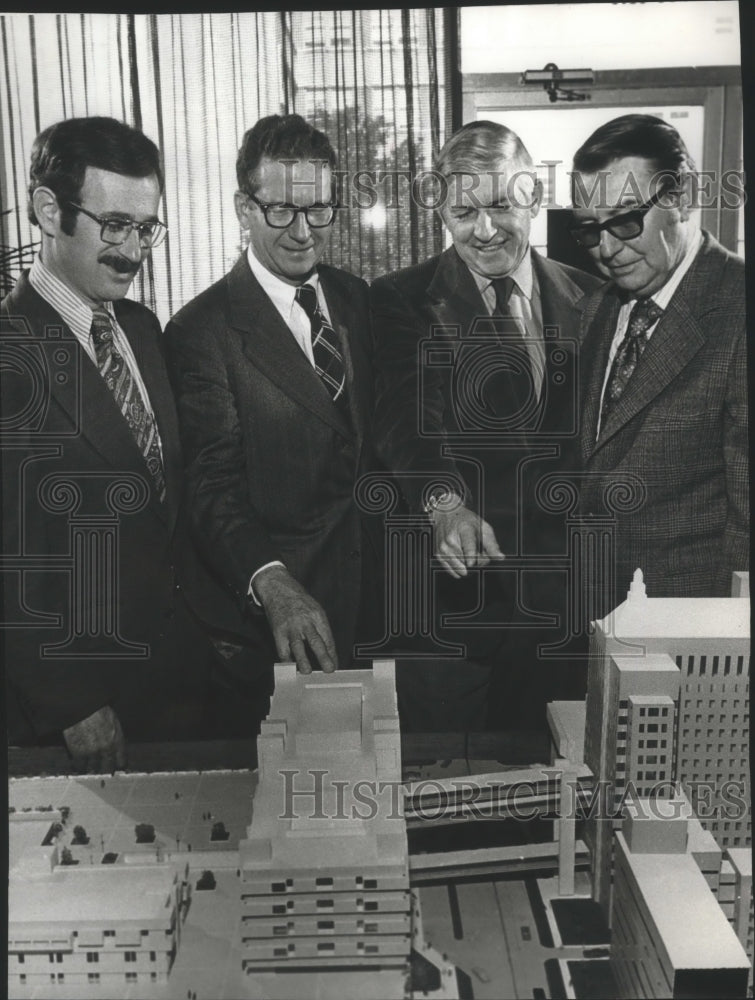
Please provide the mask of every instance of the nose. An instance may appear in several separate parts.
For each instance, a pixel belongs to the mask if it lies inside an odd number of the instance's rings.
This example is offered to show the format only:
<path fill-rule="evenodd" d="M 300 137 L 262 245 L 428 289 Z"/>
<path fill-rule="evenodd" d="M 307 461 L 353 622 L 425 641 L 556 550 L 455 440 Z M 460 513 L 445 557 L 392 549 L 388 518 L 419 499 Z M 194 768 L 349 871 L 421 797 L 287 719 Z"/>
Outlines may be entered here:
<path fill-rule="evenodd" d="M 289 227 L 289 232 L 297 242 L 305 243 L 309 240 L 311 233 L 310 228 L 306 219 L 305 213 L 299 212 Z"/>
<path fill-rule="evenodd" d="M 613 235 L 607 230 L 603 230 L 600 234 L 599 254 L 601 258 L 606 260 L 610 259 L 620 251 L 623 246 L 623 241 Z"/>
<path fill-rule="evenodd" d="M 495 234 L 496 230 L 486 210 L 480 209 L 477 213 L 474 228 L 474 234 L 476 238 L 482 242 L 488 242 Z"/>
<path fill-rule="evenodd" d="M 144 248 L 141 247 L 139 240 L 137 229 L 132 229 L 124 243 L 120 244 L 118 248 L 121 255 L 135 262 L 140 262 L 145 252 Z"/>

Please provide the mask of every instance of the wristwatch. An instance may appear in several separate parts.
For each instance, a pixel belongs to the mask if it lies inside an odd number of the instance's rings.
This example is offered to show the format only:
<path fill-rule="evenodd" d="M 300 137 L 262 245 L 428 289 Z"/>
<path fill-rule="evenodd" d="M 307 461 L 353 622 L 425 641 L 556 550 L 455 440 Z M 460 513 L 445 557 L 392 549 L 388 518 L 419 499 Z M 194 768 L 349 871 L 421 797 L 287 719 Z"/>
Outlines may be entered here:
<path fill-rule="evenodd" d="M 429 515 L 439 510 L 442 512 L 449 512 L 454 510 L 463 505 L 464 501 L 460 495 L 443 487 L 437 487 L 432 489 L 423 507 L 423 511 Z"/>

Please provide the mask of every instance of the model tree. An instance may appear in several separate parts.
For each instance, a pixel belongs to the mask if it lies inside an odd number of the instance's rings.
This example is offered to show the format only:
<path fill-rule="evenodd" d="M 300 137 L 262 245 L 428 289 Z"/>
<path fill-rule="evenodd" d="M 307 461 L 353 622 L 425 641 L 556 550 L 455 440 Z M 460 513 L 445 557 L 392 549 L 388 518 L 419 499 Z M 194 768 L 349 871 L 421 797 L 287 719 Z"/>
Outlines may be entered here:
<path fill-rule="evenodd" d="M 196 886 L 197 890 L 211 890 L 216 888 L 216 880 L 214 874 L 211 870 L 204 870 L 197 882 Z"/>
<path fill-rule="evenodd" d="M 212 841 L 223 841 L 228 840 L 230 835 L 222 821 L 218 821 L 213 824 L 210 839 Z"/>
<path fill-rule="evenodd" d="M 136 843 L 153 843 L 155 839 L 155 830 L 153 824 L 144 823 L 140 823 L 135 826 Z"/>
<path fill-rule="evenodd" d="M 80 825 L 75 825 L 73 828 L 73 834 L 72 843 L 75 845 L 85 845 L 89 843 L 89 838 L 84 827 Z"/>

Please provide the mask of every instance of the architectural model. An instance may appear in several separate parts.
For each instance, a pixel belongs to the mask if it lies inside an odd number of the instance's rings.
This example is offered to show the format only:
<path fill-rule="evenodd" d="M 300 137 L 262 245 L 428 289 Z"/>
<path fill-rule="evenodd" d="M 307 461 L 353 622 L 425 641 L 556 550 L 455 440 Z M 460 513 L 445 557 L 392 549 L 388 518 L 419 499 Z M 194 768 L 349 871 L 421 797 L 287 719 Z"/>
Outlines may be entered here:
<path fill-rule="evenodd" d="M 411 945 L 408 852 L 402 797 L 398 795 L 401 779 L 400 739 L 393 661 L 377 661 L 371 670 L 355 670 L 334 674 L 297 675 L 295 664 L 278 664 L 275 669 L 275 689 L 270 712 L 258 738 L 259 780 L 249 835 L 239 846 L 245 967 L 377 965 L 406 968 Z"/>
<path fill-rule="evenodd" d="M 500 771 L 490 761 L 477 770 L 418 771 L 403 785 L 393 663 L 377 662 L 372 670 L 298 676 L 292 663 L 276 666 L 276 693 L 258 741 L 259 771 L 25 779 L 11 782 L 8 996 L 18 998 L 181 1000 L 335 998 L 552 996 L 747 997 L 753 950 L 752 869 L 747 726 L 749 719 L 749 578 L 740 574 L 732 599 L 650 599 L 637 575 L 626 601 L 594 629 L 587 702 L 557 702 L 548 707 L 553 744 L 550 763 Z M 524 811 L 543 826 L 534 842 L 409 854 L 407 832 L 436 823 L 453 827 L 491 819 L 512 822 Z M 601 910 L 611 927 L 574 938 L 568 915 Z"/>
<path fill-rule="evenodd" d="M 721 847 L 748 847 L 751 843 L 751 803 L 749 785 L 749 598 L 647 598 L 639 572 L 625 602 L 594 628 L 589 671 L 585 737 L 585 761 L 616 814 L 616 820 L 590 823 L 585 834 L 593 853 L 595 896 L 609 911 L 613 832 L 621 826 L 620 805 L 631 796 L 671 797 L 676 781 L 685 789 L 704 828 L 712 833 Z"/>

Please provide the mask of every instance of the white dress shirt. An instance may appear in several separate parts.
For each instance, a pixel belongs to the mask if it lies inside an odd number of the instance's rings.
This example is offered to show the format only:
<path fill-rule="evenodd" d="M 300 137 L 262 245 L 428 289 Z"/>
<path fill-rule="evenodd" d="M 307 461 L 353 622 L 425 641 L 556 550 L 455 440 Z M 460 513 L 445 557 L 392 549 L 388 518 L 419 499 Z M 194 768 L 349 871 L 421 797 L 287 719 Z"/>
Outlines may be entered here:
<path fill-rule="evenodd" d="M 255 257 L 250 244 L 247 250 L 247 259 L 253 274 L 278 311 L 300 347 L 314 369 L 315 365 L 312 349 L 311 323 L 308 315 L 295 298 L 297 286 L 289 284 L 272 273 Z M 330 319 L 319 277 L 316 271 L 304 282 L 315 288 L 319 308 L 326 322 L 330 325 Z"/>
<path fill-rule="evenodd" d="M 661 308 L 666 309 L 683 278 L 691 266 L 703 243 L 702 232 L 696 228 L 684 257 L 665 284 L 649 298 Z M 622 304 L 619 312 L 616 329 L 612 340 L 602 386 L 597 429 L 597 436 L 600 436 L 603 400 L 612 366 L 619 347 L 625 336 L 630 315 L 638 299 L 633 298 Z M 650 340 L 659 320 L 646 332 L 646 340 Z"/>
<path fill-rule="evenodd" d="M 542 309 L 539 285 L 532 264 L 531 252 L 528 248 L 519 264 L 510 275 L 514 283 L 509 303 L 509 314 L 517 320 L 524 336 L 525 343 L 535 376 L 535 386 L 538 398 L 540 398 L 545 369 L 545 351 L 543 342 Z M 492 279 L 472 271 L 472 275 L 490 314 L 494 313 L 497 303 L 495 290 Z"/>
<path fill-rule="evenodd" d="M 91 335 L 93 309 L 67 285 L 49 270 L 38 253 L 34 258 L 29 274 L 29 281 L 32 287 L 61 317 L 71 330 L 84 351 L 98 370 L 95 348 Z M 116 320 L 112 302 L 101 303 L 109 315 L 112 323 L 114 345 L 122 357 L 139 390 L 146 409 L 152 417 L 158 444 L 162 457 L 162 446 L 157 425 L 146 387 L 128 339 Z"/>
<path fill-rule="evenodd" d="M 312 345 L 310 318 L 295 298 L 297 286 L 287 283 L 271 272 L 257 259 L 250 244 L 247 250 L 247 258 L 251 271 L 277 310 L 311 365 L 315 367 Z M 326 322 L 330 325 L 330 318 L 318 274 L 316 270 L 305 282 L 315 288 L 319 308 Z M 258 567 L 251 576 L 247 593 L 258 606 L 260 602 L 254 590 L 254 580 L 260 572 L 272 566 L 285 566 L 281 561 L 275 560 Z"/>

